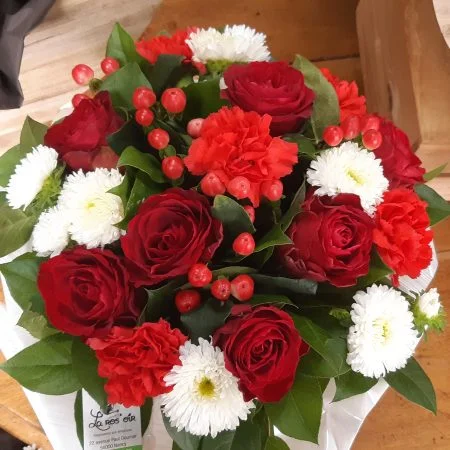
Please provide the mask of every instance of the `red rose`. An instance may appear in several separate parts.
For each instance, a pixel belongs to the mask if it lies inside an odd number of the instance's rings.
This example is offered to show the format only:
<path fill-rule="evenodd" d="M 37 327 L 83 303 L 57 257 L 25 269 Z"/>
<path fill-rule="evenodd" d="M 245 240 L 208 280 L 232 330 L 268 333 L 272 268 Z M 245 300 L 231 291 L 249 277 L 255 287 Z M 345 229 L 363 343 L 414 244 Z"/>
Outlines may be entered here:
<path fill-rule="evenodd" d="M 355 81 L 350 82 L 340 79 L 331 73 L 329 69 L 323 68 L 320 70 L 327 80 L 333 85 L 338 97 L 340 109 L 340 122 L 344 121 L 349 115 L 361 116 L 365 115 L 367 111 L 366 106 L 366 99 L 364 96 L 360 96 L 358 87 Z"/>
<path fill-rule="evenodd" d="M 167 387 L 164 378 L 174 365 L 180 364 L 179 353 L 179 347 L 185 343 L 187 339 L 178 329 L 172 329 L 167 321 L 160 319 L 158 323 L 146 323 L 139 327 L 133 329 L 118 327 L 113 328 L 108 336 L 104 339 L 92 338 L 87 341 L 90 347 L 94 350 L 99 361 L 98 372 L 101 377 L 108 379 L 105 386 L 105 390 L 108 395 L 108 402 L 112 404 L 119 403 L 126 407 L 141 406 L 148 397 L 154 397 L 170 391 L 172 387 Z"/>
<path fill-rule="evenodd" d="M 244 396 L 245 402 L 255 398 L 263 402 L 278 402 L 291 389 L 300 359 L 309 350 L 309 346 L 303 341 L 295 327 L 293 320 L 287 313 L 273 306 L 261 306 L 253 309 L 248 306 L 234 310 L 228 322 L 216 331 L 213 340 L 213 344 L 221 348 L 224 354 L 226 368 L 239 379 L 239 386 Z"/>
<path fill-rule="evenodd" d="M 270 129 L 271 117 L 267 115 L 261 116 L 255 112 L 245 112 L 238 107 L 228 108 L 224 107 L 206 118 L 202 125 L 200 138 L 194 140 L 184 161 L 187 168 L 193 175 L 203 175 L 210 172 L 215 173 L 226 187 L 233 178 L 240 176 L 247 178 L 250 183 L 250 192 L 248 196 L 255 207 L 260 204 L 261 186 L 263 182 L 277 180 L 291 173 L 293 167 L 298 161 L 298 148 L 296 144 L 287 142 L 278 137 L 270 137 Z"/>
<path fill-rule="evenodd" d="M 177 188 L 172 188 L 161 194 L 154 195 L 148 198 L 140 207 L 137 215 L 130 221 L 126 235 L 121 238 L 122 247 L 125 254 L 133 283 L 138 287 L 144 285 L 150 286 L 187 273 L 190 267 L 197 262 L 206 262 L 210 260 L 223 239 L 223 229 L 220 221 L 212 217 L 210 205 L 205 197 L 192 190 L 185 190 Z"/>
<path fill-rule="evenodd" d="M 430 228 L 430 221 L 426 209 L 428 204 L 421 200 L 414 191 L 403 188 L 397 188 L 384 194 L 383 202 L 378 206 L 375 217 L 375 228 L 373 232 L 373 237 L 380 256 L 385 263 L 396 272 L 395 277 L 406 274 L 412 278 L 417 278 L 422 270 L 429 266 L 432 258 L 432 251 L 430 246 L 433 236 L 433 232 Z"/>
<path fill-rule="evenodd" d="M 306 119 L 310 117 L 315 96 L 314 92 L 305 85 L 303 74 L 284 62 L 254 62 L 246 65 L 234 65 L 227 69 L 224 75 L 224 80 L 227 87 L 222 93 L 231 103 L 238 106 L 245 111 L 254 111 L 262 115 L 267 114 L 272 115 L 271 134 L 275 136 L 298 131 Z"/>
<path fill-rule="evenodd" d="M 92 249 L 88 250 L 83 247 L 76 247 L 48 260 L 41 264 L 38 276 L 38 287 L 44 300 L 47 314 L 51 324 L 60 330 L 71 335 L 88 337 L 106 335 L 114 324 L 119 324 L 133 327 L 140 312 L 137 305 L 135 291 L 130 284 L 129 275 L 121 259 L 109 250 Z"/>
<path fill-rule="evenodd" d="M 321 282 L 327 281 L 338 287 L 344 287 L 356 284 L 356 278 L 365 275 L 369 272 L 370 257 L 373 241 L 372 234 L 374 226 L 373 221 L 362 208 L 359 197 L 352 194 L 341 194 L 333 197 L 311 195 L 302 207 L 302 211 L 294 220 L 287 232 L 294 244 L 280 247 L 278 251 L 281 263 L 290 275 L 297 278 L 308 278 Z"/>
<path fill-rule="evenodd" d="M 377 158 L 381 159 L 385 176 L 390 182 L 390 188 L 403 187 L 411 187 L 418 183 L 424 182 L 423 176 L 426 170 L 421 165 L 421 161 L 414 153 L 412 149 L 407 135 L 388 120 L 385 119 L 381 121 L 379 130 L 382 136 L 382 145 L 373 151 Z"/>
<path fill-rule="evenodd" d="M 86 171 L 101 167 L 110 169 L 116 167 L 118 157 L 108 145 L 106 140 L 107 136 L 118 130 L 124 122 L 120 116 L 113 109 L 109 93 L 101 92 L 92 99 L 85 99 L 81 101 L 71 114 L 58 123 L 49 128 L 44 138 L 45 145 L 54 148 L 69 167 L 74 170 L 82 169 Z"/>

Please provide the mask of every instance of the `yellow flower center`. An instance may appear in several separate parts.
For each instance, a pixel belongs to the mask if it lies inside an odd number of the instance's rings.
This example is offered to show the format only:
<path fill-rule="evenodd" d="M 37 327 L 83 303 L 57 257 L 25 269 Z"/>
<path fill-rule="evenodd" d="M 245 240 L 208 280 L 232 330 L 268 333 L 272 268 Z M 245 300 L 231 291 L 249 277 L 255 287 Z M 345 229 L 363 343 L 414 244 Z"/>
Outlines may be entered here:
<path fill-rule="evenodd" d="M 388 321 L 381 319 L 377 319 L 374 324 L 375 326 L 379 328 L 380 335 L 383 341 L 384 342 L 390 338 L 391 334 L 390 326 L 389 325 Z"/>
<path fill-rule="evenodd" d="M 215 393 L 215 387 L 214 383 L 210 379 L 205 376 L 198 382 L 197 389 L 200 396 L 204 398 L 210 398 L 214 397 Z"/>
<path fill-rule="evenodd" d="M 363 185 L 365 182 L 365 180 L 357 173 L 352 169 L 347 169 L 347 175 L 354 181 L 359 185 Z"/>

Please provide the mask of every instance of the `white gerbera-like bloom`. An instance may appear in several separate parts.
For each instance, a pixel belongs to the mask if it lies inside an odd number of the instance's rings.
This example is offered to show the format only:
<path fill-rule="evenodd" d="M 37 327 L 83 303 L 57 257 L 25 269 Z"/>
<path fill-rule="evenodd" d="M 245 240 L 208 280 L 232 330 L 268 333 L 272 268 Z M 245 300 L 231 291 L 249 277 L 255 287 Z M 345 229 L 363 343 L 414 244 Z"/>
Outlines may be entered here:
<path fill-rule="evenodd" d="M 381 160 L 375 158 L 374 153 L 360 147 L 354 142 L 345 142 L 341 146 L 322 151 L 316 160 L 312 161 L 310 167 L 307 171 L 307 181 L 313 186 L 317 186 L 316 195 L 323 195 L 334 196 L 341 193 L 351 193 L 360 196 L 362 206 L 368 214 L 373 215 L 376 206 L 382 201 L 383 193 L 387 190 L 389 183 L 384 175 Z"/>
<path fill-rule="evenodd" d="M 78 243 L 84 245 L 88 248 L 92 248 L 106 245 L 119 239 L 122 231 L 116 226 L 124 217 L 124 211 L 122 201 L 119 196 L 107 192 L 122 183 L 123 177 L 117 169 L 110 170 L 98 167 L 95 171 L 84 173 L 81 170 L 68 176 L 63 186 L 57 205 L 68 214 L 70 222 L 69 231 L 73 239 Z"/>
<path fill-rule="evenodd" d="M 193 60 L 197 62 L 206 63 L 209 61 L 216 61 L 223 60 L 233 62 L 241 62 L 266 61 L 270 59 L 270 53 L 266 45 L 266 35 L 255 30 L 245 25 L 235 25 L 231 26 L 226 26 L 223 33 L 214 28 L 202 29 L 192 33 L 190 35 L 186 42 L 193 53 Z"/>
<path fill-rule="evenodd" d="M 436 317 L 439 313 L 441 309 L 440 296 L 436 288 L 432 288 L 427 292 L 421 295 L 418 300 L 417 304 L 419 311 L 423 314 L 429 319 Z"/>
<path fill-rule="evenodd" d="M 33 250 L 37 252 L 38 256 L 51 257 L 59 255 L 69 243 L 69 224 L 70 226 L 69 216 L 65 211 L 56 206 L 49 209 L 41 214 L 33 230 L 32 237 L 32 244 Z"/>
<path fill-rule="evenodd" d="M 163 413 L 169 418 L 171 425 L 179 431 L 183 429 L 194 435 L 203 436 L 210 435 L 214 438 L 219 433 L 225 430 L 233 430 L 237 428 L 240 420 L 246 420 L 254 402 L 245 402 L 243 396 L 238 387 L 238 380 L 225 367 L 224 356 L 221 350 L 200 337 L 198 346 L 189 341 L 180 347 L 180 354 L 181 366 L 174 366 L 164 379 L 168 386 L 173 386 L 173 390 L 161 396 Z"/>
<path fill-rule="evenodd" d="M 8 185 L 6 188 L 6 197 L 10 207 L 14 209 L 25 208 L 33 201 L 42 188 L 46 180 L 56 168 L 57 164 L 58 154 L 54 149 L 41 145 L 33 148 L 16 166 L 14 174 L 10 177 Z"/>
<path fill-rule="evenodd" d="M 355 372 L 359 372 L 365 376 L 378 378 L 383 376 L 388 372 L 393 372 L 405 366 L 407 361 L 411 357 L 418 342 L 417 332 L 414 328 L 413 315 L 409 308 L 409 303 L 398 291 L 387 286 L 374 284 L 365 291 L 358 291 L 353 297 L 356 302 L 352 305 L 351 318 L 354 324 L 350 327 L 347 340 L 349 352 L 347 358 L 347 362 Z"/>

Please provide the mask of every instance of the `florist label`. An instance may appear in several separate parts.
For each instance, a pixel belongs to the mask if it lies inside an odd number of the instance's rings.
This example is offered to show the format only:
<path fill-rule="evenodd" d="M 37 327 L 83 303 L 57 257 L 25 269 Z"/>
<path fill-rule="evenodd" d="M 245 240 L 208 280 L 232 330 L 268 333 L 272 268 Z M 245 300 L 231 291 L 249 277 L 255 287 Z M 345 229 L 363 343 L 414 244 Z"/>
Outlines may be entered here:
<path fill-rule="evenodd" d="M 135 407 L 131 408 L 126 408 L 120 405 L 110 405 L 108 409 L 107 413 L 102 412 L 97 403 L 92 399 L 88 393 L 83 390 L 82 396 L 83 410 L 83 422 L 84 450 L 142 450 L 142 440 L 141 427 L 140 408 Z"/>

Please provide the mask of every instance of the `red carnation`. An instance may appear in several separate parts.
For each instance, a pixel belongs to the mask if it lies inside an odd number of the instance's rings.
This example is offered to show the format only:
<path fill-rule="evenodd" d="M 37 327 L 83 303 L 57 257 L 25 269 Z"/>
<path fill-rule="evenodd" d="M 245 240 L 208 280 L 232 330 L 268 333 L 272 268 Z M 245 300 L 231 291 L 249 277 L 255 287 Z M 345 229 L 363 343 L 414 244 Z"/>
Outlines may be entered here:
<path fill-rule="evenodd" d="M 314 92 L 305 85 L 303 74 L 290 66 L 285 62 L 255 62 L 245 65 L 240 64 L 229 67 L 224 74 L 224 80 L 227 87 L 222 93 L 232 104 L 240 107 L 245 111 L 254 111 L 260 114 L 268 114 L 272 116 L 271 129 L 271 134 L 275 136 L 298 131 L 306 119 L 310 117 L 315 96 Z"/>
<path fill-rule="evenodd" d="M 329 69 L 323 68 L 320 70 L 327 80 L 333 85 L 338 97 L 340 109 L 340 122 L 342 123 L 347 117 L 352 115 L 357 116 L 361 116 L 365 115 L 367 111 L 366 106 L 366 99 L 364 96 L 360 96 L 358 87 L 355 81 L 350 82 L 340 79 L 331 73 Z"/>
<path fill-rule="evenodd" d="M 139 327 L 133 329 L 118 327 L 114 327 L 105 339 L 92 338 L 88 340 L 89 346 L 94 350 L 99 361 L 98 372 L 101 377 L 108 379 L 105 386 L 105 390 L 108 395 L 108 402 L 112 404 L 119 403 L 127 407 L 143 405 L 147 397 L 154 397 L 170 391 L 172 387 L 167 387 L 164 378 L 174 365 L 180 364 L 179 355 L 179 347 L 185 343 L 187 339 L 178 329 L 172 329 L 167 321 L 160 319 L 158 323 L 146 323 Z"/>
<path fill-rule="evenodd" d="M 376 224 L 373 236 L 380 256 L 387 265 L 394 270 L 396 276 L 406 275 L 416 279 L 420 274 L 421 270 L 429 266 L 432 258 L 432 251 L 430 246 L 433 236 L 433 232 L 430 228 L 430 221 L 426 209 L 428 204 L 421 200 L 414 191 L 403 188 L 397 188 L 384 194 L 383 202 L 377 208 L 375 219 Z"/>
<path fill-rule="evenodd" d="M 40 292 L 44 300 L 47 314 L 50 322 L 55 328 L 71 335 L 88 337 L 106 335 L 114 325 L 134 326 L 141 310 L 136 306 L 136 296 L 135 291 L 130 282 L 129 274 L 122 259 L 109 250 L 89 249 L 82 247 L 76 247 L 60 254 L 41 264 L 37 281 Z"/>
<path fill-rule="evenodd" d="M 382 145 L 373 151 L 377 158 L 381 159 L 385 176 L 390 182 L 390 188 L 405 187 L 409 188 L 418 183 L 424 183 L 423 177 L 425 170 L 421 165 L 421 160 L 414 154 L 407 136 L 404 132 L 387 119 L 382 119 L 379 130 L 382 136 Z"/>
<path fill-rule="evenodd" d="M 301 212 L 294 220 L 287 232 L 294 244 L 280 247 L 278 251 L 281 264 L 287 270 L 288 274 L 296 278 L 308 278 L 321 282 L 327 281 L 337 287 L 343 287 L 355 285 L 358 277 L 365 275 L 369 272 L 371 250 L 373 243 L 372 235 L 374 224 L 370 216 L 362 209 L 359 197 L 352 194 L 341 194 L 333 197 L 311 195 L 308 200 L 303 203 Z"/>
<path fill-rule="evenodd" d="M 253 309 L 249 306 L 242 306 L 234 309 L 227 323 L 216 331 L 213 340 L 213 344 L 221 348 L 224 354 L 226 368 L 238 378 L 240 388 L 246 401 L 256 398 L 263 402 L 278 402 L 291 389 L 300 359 L 309 350 L 309 346 L 303 341 L 295 327 L 293 320 L 287 313 L 273 306 L 261 306 Z"/>
<path fill-rule="evenodd" d="M 191 266 L 199 262 L 206 262 L 210 260 L 223 239 L 222 222 L 212 217 L 211 209 L 207 198 L 194 191 L 172 188 L 161 194 L 151 196 L 141 205 L 137 214 L 129 223 L 127 233 L 121 240 L 122 246 L 133 283 L 137 286 L 145 285 L 149 286 L 157 284 L 180 275 L 186 275 Z"/>
<path fill-rule="evenodd" d="M 116 167 L 118 157 L 108 145 L 106 140 L 107 136 L 115 132 L 123 125 L 124 121 L 113 109 L 109 93 L 104 91 L 99 93 L 92 99 L 84 99 L 77 105 L 72 113 L 60 122 L 50 127 L 44 138 L 45 145 L 54 148 L 69 167 L 74 170 L 82 169 L 86 171 L 99 167 L 112 168 Z"/>
<path fill-rule="evenodd" d="M 194 140 L 184 161 L 187 168 L 193 175 L 203 175 L 207 173 L 214 173 L 226 187 L 233 178 L 244 177 L 250 182 L 250 191 L 248 197 L 254 206 L 259 206 L 262 182 L 278 180 L 291 173 L 294 165 L 298 162 L 298 148 L 296 144 L 287 142 L 278 137 L 273 138 L 270 134 L 271 117 L 267 114 L 262 116 L 254 112 L 244 112 L 240 107 L 224 108 L 212 114 L 203 123 L 200 137 Z"/>

